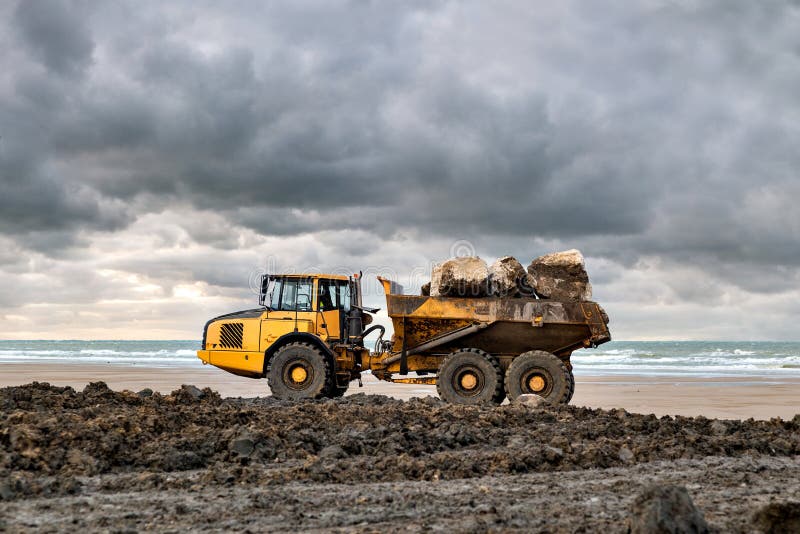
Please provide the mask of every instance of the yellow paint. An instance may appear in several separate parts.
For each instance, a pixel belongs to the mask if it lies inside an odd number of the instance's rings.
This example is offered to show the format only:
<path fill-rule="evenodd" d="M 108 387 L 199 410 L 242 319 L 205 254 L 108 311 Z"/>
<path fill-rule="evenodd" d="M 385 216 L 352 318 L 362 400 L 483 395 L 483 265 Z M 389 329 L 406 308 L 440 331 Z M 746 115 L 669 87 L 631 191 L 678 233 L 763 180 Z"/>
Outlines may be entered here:
<path fill-rule="evenodd" d="M 477 384 L 477 378 L 474 374 L 470 373 L 465 373 L 461 378 L 461 386 L 467 390 L 471 390 L 475 388 Z"/>
<path fill-rule="evenodd" d="M 531 391 L 538 392 L 542 391 L 545 387 L 545 382 L 543 378 L 539 375 L 535 375 L 529 379 L 528 384 Z"/>
<path fill-rule="evenodd" d="M 394 378 L 387 378 L 386 380 L 393 383 L 411 384 L 422 385 L 435 385 L 437 381 L 437 377 L 435 376 L 427 377 Z"/>
<path fill-rule="evenodd" d="M 260 322 L 258 318 L 249 318 L 247 319 L 225 319 L 213 322 L 209 327 L 206 336 L 206 350 L 229 350 L 256 351 L 260 349 Z M 222 326 L 226 324 L 233 324 L 238 323 L 243 325 L 242 342 L 242 347 L 223 347 L 221 344 L 221 334 Z"/>
<path fill-rule="evenodd" d="M 340 332 L 340 312 L 337 308 L 336 310 L 324 311 L 319 313 L 319 317 L 317 323 L 317 335 L 322 339 L 326 341 L 331 340 L 338 339 Z"/>
<path fill-rule="evenodd" d="M 416 371 L 420 370 L 425 371 L 434 372 L 438 371 L 439 366 L 441 362 L 441 357 L 435 356 L 411 355 L 407 357 L 409 371 Z M 398 373 L 400 370 L 400 362 L 398 361 L 389 365 L 386 369 L 387 372 L 392 373 Z M 385 353 L 372 359 L 372 369 L 380 368 L 379 359 L 389 355 Z"/>
<path fill-rule="evenodd" d="M 314 273 L 302 273 L 298 274 L 283 274 L 279 276 L 285 278 L 296 278 L 311 279 L 315 281 L 321 279 L 330 280 L 328 279 L 345 281 L 349 280 L 349 276 L 344 275 L 326 274 Z"/>
<path fill-rule="evenodd" d="M 290 312 L 270 312 L 267 319 L 261 320 L 261 326 L 262 338 L 260 346 L 261 350 L 266 351 L 269 347 L 273 343 L 283 335 L 294 332 L 296 326 L 298 332 L 314 332 L 314 320 L 303 317 L 317 315 L 313 312 L 302 312 L 298 313 L 298 319 L 295 324 L 294 313 L 288 314 Z"/>
<path fill-rule="evenodd" d="M 378 276 L 377 278 L 378 280 L 381 284 L 384 290 L 384 293 L 387 295 L 391 294 L 391 281 L 385 278 Z"/>
<path fill-rule="evenodd" d="M 305 368 L 300 365 L 296 365 L 291 371 L 291 378 L 294 382 L 299 384 L 304 382 L 307 378 L 308 374 Z"/>
<path fill-rule="evenodd" d="M 201 350 L 196 352 L 199 359 L 205 364 L 210 364 L 211 362 L 211 351 Z"/>
<path fill-rule="evenodd" d="M 259 352 L 228 351 L 226 350 L 217 350 L 213 351 L 198 351 L 198 353 L 203 352 L 208 354 L 209 362 L 214 366 L 219 367 L 235 374 L 241 374 L 234 371 L 242 371 L 245 375 L 254 374 L 262 374 L 264 366 L 264 354 Z"/>

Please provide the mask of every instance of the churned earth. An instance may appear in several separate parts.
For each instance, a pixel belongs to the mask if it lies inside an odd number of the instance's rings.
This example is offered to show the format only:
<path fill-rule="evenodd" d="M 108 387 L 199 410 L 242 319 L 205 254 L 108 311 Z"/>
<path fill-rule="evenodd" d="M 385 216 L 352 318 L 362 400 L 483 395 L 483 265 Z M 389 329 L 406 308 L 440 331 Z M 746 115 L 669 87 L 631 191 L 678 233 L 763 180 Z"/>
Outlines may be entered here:
<path fill-rule="evenodd" d="M 214 391 L 185 386 L 169 395 L 110 391 L 103 382 L 90 384 L 82 392 L 36 383 L 0 389 L 0 530 L 91 530 L 114 531 L 207 529 L 212 530 L 470 531 L 625 532 L 633 499 L 652 483 L 684 485 L 713 531 L 754 531 L 753 514 L 767 503 L 800 501 L 800 420 L 730 421 L 647 415 L 564 406 L 530 407 L 516 404 L 485 408 L 447 405 L 434 398 L 402 401 L 380 396 L 354 395 L 344 399 L 287 403 L 270 398 L 222 399 Z"/>

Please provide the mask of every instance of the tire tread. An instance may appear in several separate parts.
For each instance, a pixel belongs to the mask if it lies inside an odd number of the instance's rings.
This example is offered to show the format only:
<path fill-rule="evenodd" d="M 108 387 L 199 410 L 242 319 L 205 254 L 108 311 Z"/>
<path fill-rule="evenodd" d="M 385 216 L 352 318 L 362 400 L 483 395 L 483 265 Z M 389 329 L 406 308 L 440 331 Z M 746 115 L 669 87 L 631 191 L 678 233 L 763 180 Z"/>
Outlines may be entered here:
<path fill-rule="evenodd" d="M 550 360 L 553 363 L 557 362 L 560 372 L 560 376 L 553 376 L 554 380 L 562 379 L 565 383 L 564 391 L 559 398 L 548 398 L 548 401 L 553 404 L 567 404 L 571 399 L 574 392 L 574 377 L 567 367 L 563 360 L 551 353 L 539 350 L 532 350 L 519 355 L 511 363 L 505 375 L 504 381 L 505 391 L 511 401 L 512 399 L 512 393 L 516 389 L 516 385 L 512 383 L 511 376 L 522 363 L 522 358 L 528 355 L 533 355 Z"/>
<path fill-rule="evenodd" d="M 323 363 L 325 374 L 325 380 L 320 390 L 307 398 L 317 399 L 326 397 L 330 397 L 333 385 L 333 374 L 331 364 L 329 358 L 317 347 L 310 343 L 301 341 L 295 341 L 284 345 L 274 353 L 267 366 L 267 377 L 268 385 L 274 396 L 279 396 L 275 394 L 276 389 L 273 381 L 275 377 L 271 373 L 273 363 L 277 356 L 283 352 L 291 348 L 305 348 L 319 355 Z"/>
<path fill-rule="evenodd" d="M 496 383 L 495 390 L 492 395 L 491 402 L 495 404 L 500 404 L 505 397 L 505 393 L 503 377 L 503 373 L 499 363 L 492 355 L 480 349 L 474 348 L 463 348 L 455 351 L 447 355 L 442 361 L 440 365 L 440 369 L 454 359 L 458 354 L 467 352 L 477 354 L 486 360 L 495 369 Z M 436 386 L 439 397 L 444 399 L 440 380 L 437 380 Z"/>

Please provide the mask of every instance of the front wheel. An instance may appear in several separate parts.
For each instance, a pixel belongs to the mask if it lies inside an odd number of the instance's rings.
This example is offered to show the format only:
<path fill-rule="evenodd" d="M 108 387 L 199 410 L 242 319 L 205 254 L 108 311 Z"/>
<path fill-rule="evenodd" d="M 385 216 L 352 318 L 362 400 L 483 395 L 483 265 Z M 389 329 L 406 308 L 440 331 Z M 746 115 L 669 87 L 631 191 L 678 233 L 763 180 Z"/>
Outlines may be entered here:
<path fill-rule="evenodd" d="M 574 388 L 573 378 L 563 361 L 554 355 L 543 351 L 529 351 L 515 358 L 511 363 L 505 375 L 505 389 L 508 396 L 511 401 L 524 394 L 536 394 L 546 399 L 553 404 L 565 404 L 569 402 Z"/>
<path fill-rule="evenodd" d="M 274 397 L 286 400 L 314 399 L 328 396 L 331 389 L 333 377 L 328 359 L 319 349 L 307 343 L 297 342 L 287 344 L 278 350 L 270 361 L 267 373 L 268 383 Z"/>
<path fill-rule="evenodd" d="M 478 349 L 469 348 L 460 350 L 445 357 L 439 369 L 437 384 L 437 388 L 440 398 L 448 402 L 458 404 L 483 405 L 496 405 L 503 401 L 504 395 L 502 380 L 502 372 L 496 359 L 489 354 Z"/>

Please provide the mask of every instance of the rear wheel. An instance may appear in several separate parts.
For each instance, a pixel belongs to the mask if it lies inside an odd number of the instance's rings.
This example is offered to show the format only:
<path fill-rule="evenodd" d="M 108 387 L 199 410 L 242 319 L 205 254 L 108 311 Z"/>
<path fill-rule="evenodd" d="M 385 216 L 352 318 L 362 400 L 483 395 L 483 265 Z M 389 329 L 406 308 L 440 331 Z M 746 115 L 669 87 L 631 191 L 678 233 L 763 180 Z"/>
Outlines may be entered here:
<path fill-rule="evenodd" d="M 288 400 L 315 399 L 327 396 L 332 389 L 332 374 L 328 360 L 320 350 L 312 345 L 300 342 L 295 342 L 286 345 L 278 350 L 270 361 L 267 373 L 268 383 L 273 395 L 277 398 Z"/>
<path fill-rule="evenodd" d="M 565 404 L 569 402 L 574 388 L 574 381 L 564 362 L 554 355 L 543 351 L 529 351 L 515 358 L 511 363 L 505 375 L 505 390 L 510 400 L 513 401 L 522 394 L 535 394 L 543 397 L 553 404 Z"/>
<path fill-rule="evenodd" d="M 575 382 L 574 375 L 570 366 L 568 373 L 569 383 L 569 393 L 567 398 L 564 403 L 567 404 L 570 402 L 574 394 L 575 388 Z"/>
<path fill-rule="evenodd" d="M 437 390 L 440 397 L 447 402 L 458 404 L 484 405 L 499 404 L 505 396 L 503 389 L 502 372 L 498 362 L 494 357 L 487 353 L 478 349 L 470 348 L 460 350 L 445 357 L 439 369 L 437 384 Z"/>

